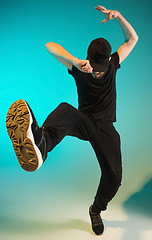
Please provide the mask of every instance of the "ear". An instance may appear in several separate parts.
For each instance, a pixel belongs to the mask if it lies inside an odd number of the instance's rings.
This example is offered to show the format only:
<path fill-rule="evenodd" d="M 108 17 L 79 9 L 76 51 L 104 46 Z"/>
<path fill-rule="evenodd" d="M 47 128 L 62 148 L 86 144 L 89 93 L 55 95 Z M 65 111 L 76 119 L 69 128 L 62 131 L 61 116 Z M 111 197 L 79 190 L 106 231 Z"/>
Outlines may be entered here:
<path fill-rule="evenodd" d="M 109 58 L 109 62 L 111 59 L 111 55 Z"/>

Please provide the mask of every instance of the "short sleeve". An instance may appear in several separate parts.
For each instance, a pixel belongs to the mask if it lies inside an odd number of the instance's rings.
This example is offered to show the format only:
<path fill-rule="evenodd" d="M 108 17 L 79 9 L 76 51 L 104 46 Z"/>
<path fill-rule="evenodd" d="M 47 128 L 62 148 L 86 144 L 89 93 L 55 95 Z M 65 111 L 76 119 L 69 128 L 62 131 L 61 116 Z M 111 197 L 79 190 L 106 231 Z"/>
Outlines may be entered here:
<path fill-rule="evenodd" d="M 72 70 L 68 69 L 67 69 L 69 74 L 72 74 Z M 73 69 L 73 66 L 72 67 Z"/>
<path fill-rule="evenodd" d="M 73 76 L 78 74 L 79 70 L 73 65 L 72 66 L 72 70 L 67 69 L 69 74 L 71 74 Z"/>
<path fill-rule="evenodd" d="M 121 67 L 119 63 L 119 56 L 117 52 L 113 53 L 111 56 L 111 60 L 114 65 L 116 69 L 116 70 L 120 68 Z"/>

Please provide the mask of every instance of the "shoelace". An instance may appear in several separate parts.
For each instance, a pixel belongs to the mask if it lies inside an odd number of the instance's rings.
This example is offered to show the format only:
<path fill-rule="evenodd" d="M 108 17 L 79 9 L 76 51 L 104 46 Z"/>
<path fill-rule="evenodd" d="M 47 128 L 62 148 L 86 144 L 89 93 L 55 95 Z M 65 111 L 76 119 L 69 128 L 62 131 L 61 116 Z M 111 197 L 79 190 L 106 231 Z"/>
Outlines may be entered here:
<path fill-rule="evenodd" d="M 97 225 L 101 225 L 102 223 L 101 222 L 101 218 L 99 214 L 97 215 L 91 215 L 92 222 L 94 226 Z"/>
<path fill-rule="evenodd" d="M 44 161 L 47 155 L 46 144 L 45 136 L 42 130 L 42 136 L 40 141 L 38 145 L 38 146 L 40 149 L 42 144 L 43 148 L 42 155 L 43 161 Z"/>

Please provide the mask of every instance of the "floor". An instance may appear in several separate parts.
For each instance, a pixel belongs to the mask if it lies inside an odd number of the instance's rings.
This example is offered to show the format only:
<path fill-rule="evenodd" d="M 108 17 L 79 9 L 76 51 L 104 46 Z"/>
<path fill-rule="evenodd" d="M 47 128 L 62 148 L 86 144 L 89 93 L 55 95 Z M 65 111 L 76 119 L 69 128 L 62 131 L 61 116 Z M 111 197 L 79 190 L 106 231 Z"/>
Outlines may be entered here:
<path fill-rule="evenodd" d="M 78 204 L 71 205 L 69 203 L 63 207 L 58 207 L 57 211 L 57 204 L 52 208 L 51 213 L 48 210 L 48 203 L 42 205 L 39 203 L 34 204 L 30 204 L 24 208 L 22 203 L 15 207 L 18 209 L 15 214 L 15 210 L 13 207 L 13 212 L 11 212 L 11 205 L 8 216 L 5 215 L 5 217 L 1 223 L 0 230 L 0 240 L 47 240 L 51 239 L 56 240 L 62 239 L 63 240 L 92 240 L 98 238 L 104 240 L 148 240 L 152 239 L 152 219 L 147 217 L 137 215 L 125 212 L 123 208 L 117 206 L 111 205 L 107 211 L 102 214 L 103 219 L 105 227 L 105 232 L 101 236 L 97 236 L 93 233 L 91 229 L 87 206 Z"/>

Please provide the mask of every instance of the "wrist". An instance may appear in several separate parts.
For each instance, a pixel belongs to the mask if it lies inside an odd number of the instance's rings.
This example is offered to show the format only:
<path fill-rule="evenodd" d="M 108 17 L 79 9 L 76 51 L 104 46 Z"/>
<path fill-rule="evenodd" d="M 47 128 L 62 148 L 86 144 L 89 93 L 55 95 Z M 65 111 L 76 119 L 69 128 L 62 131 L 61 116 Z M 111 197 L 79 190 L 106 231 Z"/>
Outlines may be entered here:
<path fill-rule="evenodd" d="M 71 62 L 74 66 L 77 66 L 79 63 L 79 59 L 75 57 L 74 56 Z"/>
<path fill-rule="evenodd" d="M 118 20 L 122 17 L 121 13 L 117 11 L 116 11 L 115 15 L 115 19 Z"/>

